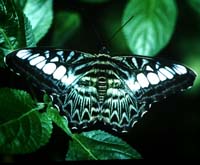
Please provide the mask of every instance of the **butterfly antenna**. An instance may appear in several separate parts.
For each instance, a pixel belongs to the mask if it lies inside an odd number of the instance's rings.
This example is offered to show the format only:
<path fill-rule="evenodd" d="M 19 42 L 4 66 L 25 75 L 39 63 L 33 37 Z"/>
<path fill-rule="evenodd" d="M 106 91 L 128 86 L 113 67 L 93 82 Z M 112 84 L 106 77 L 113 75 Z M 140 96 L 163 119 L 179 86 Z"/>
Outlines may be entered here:
<path fill-rule="evenodd" d="M 86 14 L 85 13 L 85 9 L 81 7 L 82 14 L 86 19 L 91 26 L 92 31 L 94 32 L 96 37 L 99 42 L 100 44 L 101 42 L 100 46 L 98 44 L 98 47 L 100 47 L 100 50 L 99 53 L 107 53 L 107 54 L 109 53 L 108 49 L 108 45 L 102 34 L 98 31 L 96 27 L 97 27 L 95 23 L 93 23 L 95 22 L 91 20 L 91 17 Z"/>
<path fill-rule="evenodd" d="M 133 19 L 134 15 L 132 15 L 120 28 L 115 31 L 108 41 L 111 42 L 122 29 Z"/>

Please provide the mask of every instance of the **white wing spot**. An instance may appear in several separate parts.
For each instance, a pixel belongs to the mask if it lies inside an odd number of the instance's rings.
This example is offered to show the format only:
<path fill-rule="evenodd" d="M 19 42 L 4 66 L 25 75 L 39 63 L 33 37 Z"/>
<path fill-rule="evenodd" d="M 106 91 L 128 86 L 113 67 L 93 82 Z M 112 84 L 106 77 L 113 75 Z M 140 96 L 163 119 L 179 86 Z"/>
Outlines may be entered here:
<path fill-rule="evenodd" d="M 135 91 L 139 90 L 140 88 L 140 86 L 138 82 L 134 82 L 134 80 L 132 79 L 128 79 L 130 80 L 126 81 L 126 83 L 130 89 L 130 90 Z"/>
<path fill-rule="evenodd" d="M 75 52 L 73 51 L 71 51 L 68 56 L 66 60 L 67 61 L 69 61 L 75 54 Z"/>
<path fill-rule="evenodd" d="M 66 72 L 66 68 L 65 67 L 61 65 L 62 66 L 59 66 L 53 74 L 53 78 L 59 80 L 64 76 Z"/>
<path fill-rule="evenodd" d="M 136 91 L 140 89 L 140 86 L 138 82 L 135 82 L 132 87 L 134 87 L 132 88 Z"/>
<path fill-rule="evenodd" d="M 165 65 L 165 69 L 166 69 L 170 72 L 175 75 L 175 72 L 170 68 L 166 66 Z"/>
<path fill-rule="evenodd" d="M 155 71 L 148 65 L 147 64 L 146 69 L 148 71 Z"/>
<path fill-rule="evenodd" d="M 174 69 L 177 74 L 181 75 L 182 74 L 186 74 L 187 73 L 187 69 L 183 66 L 178 64 L 174 64 Z"/>
<path fill-rule="evenodd" d="M 148 73 L 147 77 L 149 81 L 152 85 L 158 84 L 160 81 L 158 77 L 155 73 Z"/>
<path fill-rule="evenodd" d="M 133 57 L 132 60 L 132 61 L 136 68 L 138 68 L 138 64 L 136 60 L 137 59 Z"/>
<path fill-rule="evenodd" d="M 49 52 L 51 51 L 48 50 L 44 52 L 46 58 L 48 59 L 50 55 Z"/>
<path fill-rule="evenodd" d="M 139 73 L 137 76 L 137 79 L 140 85 L 140 86 L 144 88 L 149 86 L 149 83 L 146 77 L 143 73 Z"/>
<path fill-rule="evenodd" d="M 29 57 L 30 55 L 31 57 L 31 53 L 30 50 L 21 50 L 17 52 L 16 56 L 22 59 L 25 59 Z"/>
<path fill-rule="evenodd" d="M 57 51 L 57 54 L 60 56 L 62 56 L 64 52 L 65 51 Z"/>
<path fill-rule="evenodd" d="M 29 61 L 30 65 L 34 66 L 35 65 L 45 60 L 45 57 L 44 56 L 40 56 L 38 57 L 37 57 Z"/>
<path fill-rule="evenodd" d="M 149 61 L 145 59 L 142 59 L 142 63 L 141 67 L 145 67 L 143 66 L 146 65 L 148 62 L 149 64 Z"/>
<path fill-rule="evenodd" d="M 38 69 L 42 69 L 46 63 L 46 60 L 45 60 L 41 62 L 36 65 L 36 66 Z"/>
<path fill-rule="evenodd" d="M 48 63 L 43 67 L 42 71 L 43 69 L 43 72 L 49 75 L 53 73 L 55 71 L 56 67 L 57 66 L 53 63 Z"/>
<path fill-rule="evenodd" d="M 160 80 L 163 81 L 167 79 L 160 71 L 158 71 L 158 75 Z"/>
<path fill-rule="evenodd" d="M 66 75 L 62 77 L 61 82 L 62 82 L 66 85 L 70 85 L 76 78 L 73 74 L 71 74 L 68 76 Z"/>
<path fill-rule="evenodd" d="M 167 70 L 163 68 L 160 68 L 159 71 L 169 79 L 172 79 L 174 77 L 172 73 L 171 73 Z"/>
<path fill-rule="evenodd" d="M 28 60 L 31 60 L 39 56 L 41 54 L 38 53 L 36 54 L 35 54 L 29 57 Z"/>
<path fill-rule="evenodd" d="M 58 62 L 59 60 L 59 58 L 57 57 L 55 57 L 51 59 L 50 62 Z"/>
<path fill-rule="evenodd" d="M 159 69 L 160 67 L 160 63 L 158 61 L 155 66 L 156 69 Z"/>

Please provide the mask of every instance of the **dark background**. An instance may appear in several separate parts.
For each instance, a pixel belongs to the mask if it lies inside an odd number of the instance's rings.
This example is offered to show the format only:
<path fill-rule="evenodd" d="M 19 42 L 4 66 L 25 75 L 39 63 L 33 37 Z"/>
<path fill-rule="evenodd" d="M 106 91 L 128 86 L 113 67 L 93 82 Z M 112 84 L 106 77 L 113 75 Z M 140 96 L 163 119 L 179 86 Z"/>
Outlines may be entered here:
<path fill-rule="evenodd" d="M 197 92 L 191 92 L 189 89 L 188 91 L 168 97 L 168 98 L 158 103 L 153 104 L 149 111 L 133 128 L 128 134 L 118 135 L 122 138 L 141 154 L 143 158 L 156 159 L 162 158 L 166 159 L 179 158 L 199 158 L 200 154 L 199 150 L 200 144 L 200 107 L 200 94 Z M 112 1 L 101 4 L 95 4 L 81 3 L 77 1 L 62 0 L 58 1 L 54 1 L 54 13 L 61 11 L 75 11 L 79 13 L 81 17 L 81 25 L 77 32 L 65 43 L 60 47 L 70 49 L 93 53 L 98 53 L 102 46 L 105 44 L 111 53 L 115 53 L 122 54 L 122 53 L 131 54 L 130 50 L 126 47 L 121 47 L 115 43 L 108 43 L 111 35 L 107 33 L 104 23 L 110 19 L 110 20 L 119 18 L 119 24 L 126 2 L 127 1 Z M 179 12 L 176 28 L 172 38 L 166 47 L 158 53 L 157 57 L 171 58 L 175 60 L 181 60 L 182 56 L 181 51 L 177 48 L 177 44 L 180 40 L 182 35 L 192 35 L 193 32 L 198 29 L 196 14 L 184 1 L 177 1 L 177 5 Z M 68 143 L 68 138 L 60 129 L 55 126 L 53 132 L 50 142 L 39 150 L 34 153 L 23 155 L 18 155 L 13 157 L 14 161 L 58 160 L 63 160 L 67 151 Z M 0 81 L 1 86 L 14 86 L 8 83 L 10 76 L 16 78 L 16 82 L 15 86 L 21 88 L 28 88 L 25 80 L 14 75 L 6 70 L 1 70 L 2 74 L 10 75 Z M 56 28 L 53 24 L 47 35 L 41 40 L 38 46 L 54 46 L 51 42 L 52 35 Z M 113 26 L 118 28 L 115 21 L 113 21 Z M 98 35 L 101 36 L 99 39 Z"/>

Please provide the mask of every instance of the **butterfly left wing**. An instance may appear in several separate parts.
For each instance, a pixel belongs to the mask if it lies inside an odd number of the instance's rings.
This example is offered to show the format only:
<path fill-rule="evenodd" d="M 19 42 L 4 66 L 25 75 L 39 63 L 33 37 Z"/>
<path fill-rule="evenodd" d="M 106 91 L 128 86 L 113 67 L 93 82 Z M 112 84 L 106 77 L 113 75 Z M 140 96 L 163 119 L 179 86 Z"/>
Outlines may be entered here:
<path fill-rule="evenodd" d="M 68 118 L 68 122 L 71 128 L 77 129 L 86 127 L 93 124 L 96 120 L 96 116 L 99 110 L 99 106 L 98 102 L 96 98 L 95 88 L 91 86 L 82 87 L 86 83 L 82 81 L 82 77 L 87 74 L 90 69 L 91 62 L 93 62 L 94 56 L 90 54 L 77 51 L 73 51 L 60 49 L 42 48 L 25 48 L 13 52 L 9 54 L 5 57 L 5 62 L 10 69 L 16 73 L 24 77 L 29 80 L 29 82 L 35 86 L 39 89 L 46 92 L 53 97 L 53 103 L 60 111 L 63 114 Z"/>

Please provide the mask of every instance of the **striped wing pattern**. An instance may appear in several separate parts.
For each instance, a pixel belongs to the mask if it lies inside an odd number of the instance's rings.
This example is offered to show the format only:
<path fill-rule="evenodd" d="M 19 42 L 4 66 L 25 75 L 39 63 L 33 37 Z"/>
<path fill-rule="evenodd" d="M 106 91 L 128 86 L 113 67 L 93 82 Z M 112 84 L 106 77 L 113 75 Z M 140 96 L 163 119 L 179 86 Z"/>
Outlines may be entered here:
<path fill-rule="evenodd" d="M 192 86 L 196 76 L 194 72 L 185 66 L 174 62 L 161 59 L 138 56 L 111 56 L 104 54 L 93 55 L 88 53 L 60 49 L 32 48 L 28 48 L 15 51 L 9 54 L 5 58 L 5 62 L 11 70 L 29 79 L 36 87 L 52 96 L 54 105 L 59 109 L 61 114 L 67 117 L 70 128 L 80 130 L 87 128 L 99 122 L 104 124 L 119 132 L 127 132 L 143 115 L 149 108 L 152 103 L 160 100 L 172 94 L 186 89 Z"/>

